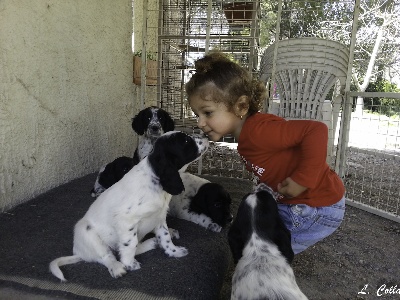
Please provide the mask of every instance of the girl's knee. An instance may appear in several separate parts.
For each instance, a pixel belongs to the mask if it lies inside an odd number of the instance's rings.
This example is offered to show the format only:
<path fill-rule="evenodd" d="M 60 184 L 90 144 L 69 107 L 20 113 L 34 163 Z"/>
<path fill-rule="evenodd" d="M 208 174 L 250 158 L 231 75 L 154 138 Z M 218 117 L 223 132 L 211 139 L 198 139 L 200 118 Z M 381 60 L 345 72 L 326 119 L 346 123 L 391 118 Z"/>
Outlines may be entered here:
<path fill-rule="evenodd" d="M 301 252 L 320 241 L 332 234 L 341 225 L 344 215 L 345 208 L 344 203 L 344 199 L 331 206 L 316 208 L 301 204 L 302 205 L 288 205 L 281 207 L 280 212 L 282 218 L 287 228 L 291 231 L 292 241 L 292 248 L 295 254 L 297 254 Z"/>

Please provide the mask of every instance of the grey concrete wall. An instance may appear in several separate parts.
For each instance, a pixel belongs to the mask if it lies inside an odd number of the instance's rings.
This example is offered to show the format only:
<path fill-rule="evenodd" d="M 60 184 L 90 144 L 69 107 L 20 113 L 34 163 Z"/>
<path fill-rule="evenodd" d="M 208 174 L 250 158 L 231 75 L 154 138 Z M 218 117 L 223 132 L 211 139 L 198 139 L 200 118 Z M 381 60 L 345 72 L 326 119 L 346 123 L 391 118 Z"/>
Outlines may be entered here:
<path fill-rule="evenodd" d="M 2 0 L 0 4 L 0 211 L 4 211 L 49 189 L 73 179 L 98 170 L 101 165 L 121 155 L 132 155 L 137 140 L 130 125 L 135 111 L 136 95 L 132 80 L 132 0 L 63 0 Z"/>

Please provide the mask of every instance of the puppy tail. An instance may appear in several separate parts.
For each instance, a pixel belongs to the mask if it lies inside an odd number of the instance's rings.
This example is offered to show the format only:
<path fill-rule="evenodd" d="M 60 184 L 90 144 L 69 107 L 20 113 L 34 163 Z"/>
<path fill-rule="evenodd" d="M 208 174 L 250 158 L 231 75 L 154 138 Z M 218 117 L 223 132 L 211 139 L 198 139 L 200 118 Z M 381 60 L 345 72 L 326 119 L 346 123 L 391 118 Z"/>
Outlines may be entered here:
<path fill-rule="evenodd" d="M 66 265 L 69 264 L 73 264 L 78 262 L 82 260 L 79 256 L 75 255 L 71 256 L 61 257 L 54 260 L 50 263 L 49 268 L 51 273 L 58 278 L 63 282 L 67 281 L 66 280 L 61 270 L 60 271 L 60 266 Z"/>

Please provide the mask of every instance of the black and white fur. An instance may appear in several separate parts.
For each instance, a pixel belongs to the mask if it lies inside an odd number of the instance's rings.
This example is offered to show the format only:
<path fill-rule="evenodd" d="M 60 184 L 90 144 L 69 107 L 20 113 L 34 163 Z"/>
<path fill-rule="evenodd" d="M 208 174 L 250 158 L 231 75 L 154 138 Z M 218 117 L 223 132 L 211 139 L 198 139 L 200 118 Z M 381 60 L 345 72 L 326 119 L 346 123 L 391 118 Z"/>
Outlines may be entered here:
<path fill-rule="evenodd" d="M 102 166 L 97 177 L 93 188 L 91 191 L 91 197 L 97 197 L 108 188 L 118 181 L 135 165 L 149 154 L 153 149 L 156 139 L 166 132 L 173 131 L 175 127 L 174 122 L 168 113 L 163 109 L 152 106 L 140 111 L 132 120 L 132 128 L 139 136 L 139 142 L 134 154 L 133 158 L 123 156 L 116 159 L 112 162 Z"/>
<path fill-rule="evenodd" d="M 175 246 L 171 240 L 171 235 L 166 223 L 166 217 L 171 195 L 180 194 L 184 189 L 179 170 L 200 157 L 206 150 L 208 146 L 208 139 L 201 135 L 188 135 L 182 132 L 173 131 L 164 134 L 156 141 L 153 152 L 130 170 L 123 178 L 101 194 L 92 204 L 83 218 L 75 225 L 73 255 L 55 259 L 50 264 L 50 271 L 58 278 L 64 281 L 64 276 L 59 267 L 68 264 L 72 264 L 81 261 L 101 263 L 107 267 L 112 277 L 117 278 L 124 275 L 128 270 L 136 270 L 140 268 L 139 263 L 134 256 L 154 248 L 156 242 L 169 257 L 182 257 L 188 254 L 187 248 Z M 154 231 L 156 238 L 140 243 L 146 234 Z M 113 251 L 118 251 L 120 259 L 116 258 Z"/>
<path fill-rule="evenodd" d="M 153 149 L 156 139 L 166 132 L 174 130 L 175 126 L 174 122 L 168 112 L 160 108 L 152 106 L 142 110 L 133 118 L 132 123 L 132 127 L 135 132 L 139 135 L 139 141 L 138 146 L 134 153 L 134 163 L 136 164 L 149 154 Z"/>
<path fill-rule="evenodd" d="M 229 194 L 220 184 L 214 183 L 189 173 L 182 173 L 181 176 L 183 183 L 185 187 L 185 191 L 178 195 L 172 197 L 169 208 L 169 215 L 195 223 L 212 231 L 216 232 L 220 232 L 223 227 L 232 221 L 233 217 L 230 211 L 230 206 L 232 201 Z"/>
<path fill-rule="evenodd" d="M 256 188 L 255 192 L 244 197 L 238 209 L 237 215 L 228 233 L 228 239 L 235 263 L 237 263 L 233 276 L 231 298 L 232 300 L 245 299 L 272 299 L 303 300 L 307 299 L 298 286 L 290 263 L 294 256 L 291 246 L 291 235 L 280 218 L 276 201 L 271 191 L 264 183 Z"/>
<path fill-rule="evenodd" d="M 117 158 L 112 162 L 102 167 L 100 170 L 93 188 L 91 191 L 91 197 L 97 197 L 103 192 L 121 179 L 127 173 L 132 169 L 135 164 L 133 158 L 124 156 Z"/>

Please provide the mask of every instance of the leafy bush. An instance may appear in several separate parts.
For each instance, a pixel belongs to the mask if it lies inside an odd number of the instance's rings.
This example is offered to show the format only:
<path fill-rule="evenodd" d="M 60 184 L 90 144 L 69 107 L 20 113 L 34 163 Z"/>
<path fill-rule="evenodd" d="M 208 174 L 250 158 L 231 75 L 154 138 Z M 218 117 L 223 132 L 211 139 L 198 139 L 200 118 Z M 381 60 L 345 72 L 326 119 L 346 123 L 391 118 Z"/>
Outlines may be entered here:
<path fill-rule="evenodd" d="M 364 108 L 373 112 L 379 112 L 377 113 L 388 115 L 386 116 L 399 115 L 400 113 L 400 99 L 386 98 L 379 98 L 377 97 L 369 98 L 365 97 L 364 100 Z M 394 84 L 384 79 L 380 79 L 374 82 L 371 82 L 365 92 L 393 92 L 400 93 L 400 89 Z"/>

